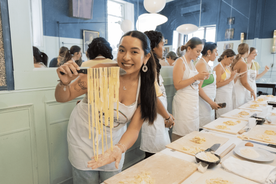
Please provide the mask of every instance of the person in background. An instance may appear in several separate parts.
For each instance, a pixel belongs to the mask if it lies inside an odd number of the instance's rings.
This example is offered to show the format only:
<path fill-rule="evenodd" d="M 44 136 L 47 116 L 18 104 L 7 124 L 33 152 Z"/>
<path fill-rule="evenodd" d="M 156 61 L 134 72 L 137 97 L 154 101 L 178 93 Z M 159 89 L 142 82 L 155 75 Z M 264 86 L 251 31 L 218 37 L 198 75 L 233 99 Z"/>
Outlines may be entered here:
<path fill-rule="evenodd" d="M 108 41 L 102 37 L 97 37 L 89 44 L 86 53 L 87 58 L 91 59 L 89 61 L 83 62 L 81 66 L 84 67 L 92 67 L 98 64 L 103 63 L 118 63 L 115 61 L 113 61 L 112 49 Z"/>
<path fill-rule="evenodd" d="M 194 131 L 199 131 L 199 94 L 198 90 L 200 81 L 198 80 L 203 80 L 208 79 L 209 73 L 204 71 L 199 73 L 196 69 L 193 62 L 200 54 L 203 48 L 202 40 L 196 37 L 192 37 L 186 44 L 181 47 L 181 51 L 186 50 L 185 56 L 178 58 L 173 69 L 173 78 L 174 86 L 177 91 L 173 99 L 172 109 L 175 120 L 175 124 L 173 128 L 172 141 L 173 141 Z"/>
<path fill-rule="evenodd" d="M 68 48 L 63 46 L 59 49 L 59 56 L 55 58 L 53 58 L 50 62 L 49 67 L 59 67 L 63 61 L 65 57 L 65 55 L 68 50 Z"/>
<path fill-rule="evenodd" d="M 256 55 L 257 57 L 257 52 L 256 48 L 252 47 L 250 47 L 250 52 L 246 60 L 247 67 L 248 71 L 248 82 L 251 87 L 254 91 L 255 95 L 257 93 L 256 82 L 256 80 L 260 78 L 267 73 L 270 68 L 267 66 L 265 66 L 265 70 L 261 73 L 259 75 L 258 71 L 260 68 L 259 64 L 255 60 Z M 252 99 L 252 98 L 249 91 L 246 91 L 246 102 L 251 101 Z"/>
<path fill-rule="evenodd" d="M 226 103 L 226 107 L 222 108 L 216 110 L 216 118 L 218 118 L 223 114 L 233 110 L 233 96 L 234 78 L 236 74 L 236 71 L 231 71 L 230 66 L 233 62 L 234 58 L 236 54 L 235 53 L 232 49 L 226 49 L 221 55 L 218 59 L 219 64 L 213 68 L 216 73 L 216 87 L 217 85 L 215 102 L 219 104 L 224 103 Z"/>
<path fill-rule="evenodd" d="M 247 69 L 247 65 L 245 62 L 244 58 L 245 58 L 248 56 L 249 48 L 248 44 L 244 43 L 240 43 L 238 47 L 238 53 L 235 58 L 232 64 L 231 65 L 231 70 L 233 71 L 237 70 L 238 76 L 239 76 L 236 81 L 234 86 L 233 95 L 233 107 L 234 109 L 237 108 L 246 103 L 246 91 L 247 89 L 250 93 L 250 97 L 253 97 L 255 101 L 256 97 L 255 92 L 252 88 L 248 82 L 248 78 L 250 77 L 250 71 L 249 73 Z"/>
<path fill-rule="evenodd" d="M 178 57 L 182 57 L 184 55 L 184 51 L 180 49 L 182 48 L 180 47 L 178 47 L 176 53 L 178 56 Z"/>
<path fill-rule="evenodd" d="M 163 56 L 160 60 L 159 58 L 159 62 L 161 66 L 170 66 L 169 63 L 168 64 L 166 60 Z"/>
<path fill-rule="evenodd" d="M 70 50 L 69 50 L 66 52 L 64 62 L 61 64 L 63 64 L 71 60 L 76 63 L 77 63 L 78 66 L 81 66 L 82 65 L 82 61 L 81 56 L 82 58 L 81 48 L 78 46 L 75 45 L 71 47 Z"/>
<path fill-rule="evenodd" d="M 166 148 L 166 145 L 170 143 L 170 140 L 167 128 L 171 128 L 169 124 L 165 125 L 164 120 L 164 118 L 159 114 L 157 114 L 157 117 L 152 125 L 147 121 L 144 122 L 142 126 L 141 133 L 141 142 L 140 149 L 145 152 L 145 158 L 147 158 L 160 151 Z M 158 79 L 158 85 L 162 92 L 158 97 L 165 109 L 167 109 L 167 99 L 164 85 L 163 84 L 163 79 L 160 73 L 161 66 L 158 59 L 162 58 L 164 50 L 164 38 L 161 32 L 155 31 L 146 31 L 145 33 L 148 37 L 150 39 L 151 45 L 151 50 L 155 59 L 156 64 L 156 68 Z"/>
<path fill-rule="evenodd" d="M 174 66 L 176 59 L 178 58 L 175 52 L 171 51 L 166 55 L 167 64 L 168 62 L 169 66 Z"/>
<path fill-rule="evenodd" d="M 48 57 L 46 53 L 45 55 L 45 53 L 40 51 L 37 47 L 33 46 L 33 53 L 34 67 L 37 68 L 47 68 Z"/>
<path fill-rule="evenodd" d="M 200 81 L 199 88 L 199 97 L 200 95 L 199 102 L 199 126 L 202 127 L 208 123 L 209 123 L 215 120 L 215 111 L 219 108 L 218 104 L 214 102 L 214 100 L 216 96 L 216 74 L 208 64 L 211 60 L 212 63 L 216 58 L 218 54 L 217 53 L 217 44 L 212 42 L 206 42 L 203 49 L 201 53 L 202 55 L 201 59 L 195 64 L 196 68 L 198 72 L 207 72 L 210 74 L 208 79 L 203 80 L 205 81 Z"/>
<path fill-rule="evenodd" d="M 120 76 L 119 96 L 119 121 L 115 118 L 112 136 L 114 144 L 113 151 L 111 149 L 103 150 L 99 146 L 99 153 L 105 152 L 99 156 L 99 160 L 95 161 L 93 155 L 93 149 L 92 140 L 89 139 L 88 122 L 88 108 L 87 97 L 83 99 L 72 111 L 68 125 L 67 136 L 69 159 L 72 165 L 73 171 L 73 182 L 85 184 L 98 184 L 120 172 L 123 166 L 125 152 L 134 144 L 138 137 L 141 128 L 144 121 L 148 121 L 151 125 L 154 121 L 158 111 L 157 102 L 157 98 L 154 84 L 156 80 L 156 68 L 154 59 L 151 53 L 150 41 L 146 35 L 138 31 L 130 31 L 123 35 L 120 41 L 119 50 L 117 57 L 117 64 L 99 64 L 93 67 L 119 67 L 126 71 L 126 74 Z M 67 102 L 87 93 L 87 76 L 82 74 L 78 74 L 79 66 L 71 60 L 58 68 L 57 72 L 60 82 L 56 87 L 55 93 L 55 97 L 58 102 Z M 65 75 L 60 74 L 61 70 Z M 110 148 L 110 141 L 107 146 Z M 108 137 L 111 136 L 108 132 Z M 100 139 L 99 144 L 102 144 Z"/>

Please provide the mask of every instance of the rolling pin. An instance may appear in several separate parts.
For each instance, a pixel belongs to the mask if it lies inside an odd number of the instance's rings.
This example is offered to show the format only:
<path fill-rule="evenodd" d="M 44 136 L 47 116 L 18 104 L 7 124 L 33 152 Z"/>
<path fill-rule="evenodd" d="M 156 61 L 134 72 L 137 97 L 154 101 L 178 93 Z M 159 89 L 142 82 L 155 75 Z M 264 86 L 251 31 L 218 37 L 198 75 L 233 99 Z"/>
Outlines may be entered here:
<path fill-rule="evenodd" d="M 235 148 L 236 145 L 234 143 L 232 144 L 219 155 L 221 158 L 221 159 L 225 156 L 231 151 Z"/>

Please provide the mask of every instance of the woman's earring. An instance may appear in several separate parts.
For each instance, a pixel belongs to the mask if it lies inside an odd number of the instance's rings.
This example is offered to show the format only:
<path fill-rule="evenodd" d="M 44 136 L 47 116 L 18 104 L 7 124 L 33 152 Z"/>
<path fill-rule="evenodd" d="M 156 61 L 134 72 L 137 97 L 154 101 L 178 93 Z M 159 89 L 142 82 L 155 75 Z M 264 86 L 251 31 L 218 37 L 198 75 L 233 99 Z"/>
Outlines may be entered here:
<path fill-rule="evenodd" d="M 145 63 L 142 68 L 142 69 L 143 72 L 147 72 L 148 70 L 148 68 Z"/>

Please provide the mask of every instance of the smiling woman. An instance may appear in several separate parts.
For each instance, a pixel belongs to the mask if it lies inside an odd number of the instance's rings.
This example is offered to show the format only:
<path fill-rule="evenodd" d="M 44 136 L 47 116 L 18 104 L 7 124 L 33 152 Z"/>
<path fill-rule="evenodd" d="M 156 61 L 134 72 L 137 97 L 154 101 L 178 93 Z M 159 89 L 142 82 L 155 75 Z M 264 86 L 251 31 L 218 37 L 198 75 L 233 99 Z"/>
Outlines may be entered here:
<path fill-rule="evenodd" d="M 104 152 L 104 155 L 99 155 L 99 159 L 96 161 L 93 156 L 93 145 L 89 139 L 88 130 L 88 113 L 87 96 L 74 108 L 69 121 L 67 135 L 69 155 L 69 159 L 73 167 L 73 177 L 74 183 L 80 183 L 80 181 L 85 181 L 85 183 L 100 183 L 121 171 L 124 161 L 124 154 L 134 143 L 137 139 L 142 125 L 146 119 L 151 125 L 156 117 L 157 108 L 156 107 L 156 94 L 154 84 L 156 74 L 155 63 L 150 52 L 150 48 L 149 41 L 146 35 L 137 31 L 132 31 L 125 34 L 121 39 L 119 46 L 119 51 L 117 57 L 118 64 L 101 64 L 93 67 L 103 67 L 118 66 L 126 71 L 126 75 L 120 76 L 119 99 L 119 112 L 124 115 L 124 119 L 132 120 L 127 128 L 126 124 L 129 123 L 121 119 L 121 115 L 114 123 L 120 125 L 112 128 L 112 134 L 107 126 L 107 135 L 109 139 L 111 136 L 115 145 L 113 149 L 103 150 L 100 146 L 97 151 L 100 153 Z M 77 71 L 80 68 L 72 60 L 57 68 L 57 73 L 60 79 L 60 83 L 56 87 L 55 96 L 57 101 L 62 102 L 66 102 L 74 99 L 79 96 L 87 93 L 87 79 L 86 75 L 79 75 Z M 110 148 L 112 143 L 107 141 L 107 147 Z M 144 66 L 148 70 L 141 70 Z M 114 110 L 118 106 L 114 104 Z M 61 70 L 65 75 L 60 74 Z M 89 170 L 89 177 L 86 176 Z M 101 145 L 101 140 L 98 144 Z M 75 81 L 70 84 L 74 79 Z"/>

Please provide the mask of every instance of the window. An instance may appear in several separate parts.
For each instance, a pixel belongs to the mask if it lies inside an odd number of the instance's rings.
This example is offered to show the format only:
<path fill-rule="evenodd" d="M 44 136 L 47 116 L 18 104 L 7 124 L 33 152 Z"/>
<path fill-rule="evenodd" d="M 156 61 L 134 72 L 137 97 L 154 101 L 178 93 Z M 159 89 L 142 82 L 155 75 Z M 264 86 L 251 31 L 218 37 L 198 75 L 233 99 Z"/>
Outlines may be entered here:
<path fill-rule="evenodd" d="M 107 3 L 108 24 L 108 40 L 113 50 L 112 54 L 114 58 L 116 58 L 118 50 L 118 46 L 121 36 L 124 34 L 122 30 L 120 25 L 122 21 L 126 19 L 130 20 L 134 23 L 134 8 L 133 4 L 118 0 L 108 0 Z"/>
<path fill-rule="evenodd" d="M 118 45 L 120 39 L 123 34 L 123 31 L 121 30 L 120 23 L 125 19 L 124 12 L 124 4 L 117 2 L 109 0 L 107 3 L 108 21 L 108 40 L 113 50 L 113 55 L 115 59 L 117 54 L 118 49 L 117 45 Z"/>
<path fill-rule="evenodd" d="M 216 40 L 216 26 L 214 25 L 212 26 L 207 26 L 199 28 L 197 31 L 190 34 L 188 34 L 188 40 L 192 38 L 193 37 L 197 37 L 201 39 L 205 39 L 207 43 L 208 42 L 215 42 Z"/>

